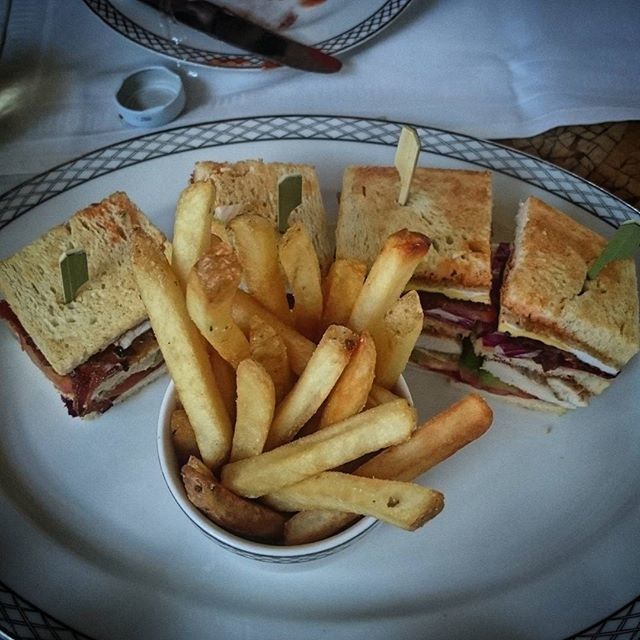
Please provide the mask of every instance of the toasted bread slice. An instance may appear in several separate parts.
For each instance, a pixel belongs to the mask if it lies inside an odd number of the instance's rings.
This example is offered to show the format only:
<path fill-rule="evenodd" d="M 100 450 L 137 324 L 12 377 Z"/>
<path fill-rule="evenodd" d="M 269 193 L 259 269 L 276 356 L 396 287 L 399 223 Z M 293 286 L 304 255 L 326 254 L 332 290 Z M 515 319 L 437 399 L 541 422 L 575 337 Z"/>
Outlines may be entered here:
<path fill-rule="evenodd" d="M 534 197 L 529 197 L 520 207 L 517 217 L 514 250 L 506 270 L 501 292 L 499 330 L 515 336 L 531 337 L 574 354 L 581 360 L 610 374 L 618 372 L 640 348 L 640 328 L 636 268 L 632 259 L 619 260 L 608 264 L 594 281 L 585 280 L 587 272 L 606 244 L 605 239 L 565 214 Z"/>
<path fill-rule="evenodd" d="M 134 227 L 140 226 L 160 244 L 165 243 L 165 237 L 122 192 L 116 192 L 98 203 L 91 204 L 71 217 L 66 223 L 56 226 L 12 256 L 0 261 L 0 290 L 27 333 L 57 373 L 65 375 L 146 319 L 147 315 L 134 280 L 129 258 L 131 233 Z M 59 262 L 62 253 L 71 249 L 85 249 L 88 260 L 89 280 L 80 289 L 74 301 L 64 304 Z"/>
<path fill-rule="evenodd" d="M 491 249 L 492 189 L 490 172 L 417 167 L 413 178 L 407 205 L 398 205 L 399 177 L 395 167 L 350 166 L 344 171 L 336 235 L 336 257 L 357 259 L 371 265 L 386 238 L 392 233 L 404 228 L 426 234 L 432 242 L 430 251 L 416 269 L 409 287 L 423 290 L 441 292 L 449 297 L 488 303 L 491 284 Z"/>
<path fill-rule="evenodd" d="M 224 163 L 209 161 L 200 161 L 196 163 L 192 175 L 192 181 L 212 181 L 216 188 L 216 196 L 215 205 L 218 211 L 231 207 L 235 209 L 234 214 L 249 213 L 263 215 L 277 225 L 278 183 L 282 177 L 293 174 L 300 174 L 302 178 L 302 203 L 292 211 L 289 218 L 290 223 L 300 221 L 308 231 L 313 241 L 323 273 L 326 273 L 334 257 L 334 244 L 327 220 L 317 175 L 313 166 L 302 164 L 271 162 L 265 162 L 261 160 L 247 160 L 233 163 Z"/>

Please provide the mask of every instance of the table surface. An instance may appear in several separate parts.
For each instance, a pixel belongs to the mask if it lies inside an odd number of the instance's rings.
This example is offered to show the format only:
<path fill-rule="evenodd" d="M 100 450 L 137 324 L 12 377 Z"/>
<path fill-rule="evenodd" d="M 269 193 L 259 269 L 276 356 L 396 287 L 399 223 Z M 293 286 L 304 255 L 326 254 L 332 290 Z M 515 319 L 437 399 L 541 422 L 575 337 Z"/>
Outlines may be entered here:
<path fill-rule="evenodd" d="M 544 159 L 576 174 L 603 188 L 640 210 L 640 121 L 628 121 L 586 125 L 564 126 L 555 128 L 535 136 L 526 138 L 515 138 L 499 140 L 502 144 Z"/>

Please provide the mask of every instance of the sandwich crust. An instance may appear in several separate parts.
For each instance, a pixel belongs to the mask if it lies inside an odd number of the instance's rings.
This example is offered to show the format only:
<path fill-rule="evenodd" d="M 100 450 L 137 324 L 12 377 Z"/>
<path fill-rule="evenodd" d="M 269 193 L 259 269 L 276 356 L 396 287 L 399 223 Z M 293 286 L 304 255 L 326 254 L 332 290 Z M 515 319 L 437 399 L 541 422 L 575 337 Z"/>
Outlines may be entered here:
<path fill-rule="evenodd" d="M 191 178 L 192 182 L 203 181 L 212 181 L 216 188 L 215 207 L 238 207 L 237 213 L 248 213 L 264 216 L 277 226 L 277 205 L 278 181 L 285 176 L 299 173 L 302 177 L 302 203 L 292 211 L 289 218 L 290 224 L 300 221 L 310 234 L 316 250 L 322 271 L 326 273 L 334 257 L 334 245 L 327 221 L 316 171 L 312 165 L 261 161 L 256 159 L 229 163 L 206 161 L 196 162 Z"/>
<path fill-rule="evenodd" d="M 529 197 L 521 206 L 518 213 L 514 252 L 507 267 L 501 291 L 500 329 L 515 335 L 529 336 L 565 350 L 579 351 L 616 370 L 621 369 L 640 348 L 640 328 L 636 268 L 632 259 L 619 260 L 608 264 L 594 281 L 585 280 L 587 272 L 606 244 L 606 240 L 567 215 L 534 197 Z"/>
<path fill-rule="evenodd" d="M 101 351 L 126 332 L 144 321 L 147 315 L 134 280 L 130 262 L 130 240 L 133 227 L 141 227 L 160 244 L 166 243 L 164 235 L 156 229 L 123 192 L 115 192 L 100 202 L 92 204 L 73 215 L 66 223 L 54 227 L 42 236 L 13 255 L 0 262 L 0 290 L 27 333 L 57 373 L 64 376 L 97 352 Z M 64 304 L 59 259 L 63 252 L 71 249 L 85 249 L 88 261 L 89 279 L 80 289 L 75 300 Z"/>
<path fill-rule="evenodd" d="M 478 292 L 485 294 L 487 303 L 491 282 L 491 232 L 492 200 L 491 173 L 487 171 L 472 171 L 417 167 L 415 171 L 406 206 L 398 205 L 399 177 L 395 167 L 352 166 L 346 168 L 344 173 L 336 235 L 336 257 L 361 260 L 370 266 L 386 238 L 399 229 L 406 228 L 427 235 L 432 242 L 431 249 L 415 270 L 412 285 L 423 290 L 455 290 L 458 298 L 478 300 Z"/>

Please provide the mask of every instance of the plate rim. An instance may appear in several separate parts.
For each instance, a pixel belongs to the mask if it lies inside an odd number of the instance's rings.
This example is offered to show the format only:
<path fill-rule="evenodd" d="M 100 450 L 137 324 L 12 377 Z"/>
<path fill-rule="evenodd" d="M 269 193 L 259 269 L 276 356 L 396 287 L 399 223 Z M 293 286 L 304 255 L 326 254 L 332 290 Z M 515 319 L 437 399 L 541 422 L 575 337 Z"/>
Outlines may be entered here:
<path fill-rule="evenodd" d="M 122 141 L 100 147 L 55 166 L 24 181 L 0 195 L 0 208 L 8 203 L 13 213 L 8 219 L 0 218 L 0 231 L 36 207 L 62 193 L 104 175 L 160 157 L 212 147 L 261 141 L 323 140 L 388 145 L 404 124 L 414 127 L 420 135 L 422 151 L 475 164 L 543 189 L 581 209 L 612 226 L 629 217 L 640 217 L 640 211 L 604 189 L 567 170 L 518 150 L 512 149 L 500 143 L 425 125 L 381 119 L 338 115 L 284 114 L 280 115 L 237 117 L 178 126 L 130 137 Z M 610 211 L 609 215 L 603 215 L 595 203 L 576 202 L 566 191 L 555 191 L 536 181 L 491 165 L 492 161 L 499 157 L 522 158 L 525 169 L 528 163 L 542 167 L 547 171 L 571 178 L 571 182 L 583 185 L 601 196 L 600 204 Z M 221 129 L 218 133 L 228 135 L 229 129 L 252 122 L 261 136 L 227 140 L 211 138 L 206 143 L 174 149 L 158 149 L 156 144 L 164 138 L 166 144 L 173 137 L 190 130 Z M 603 637 L 606 622 L 616 619 L 638 618 L 640 611 L 640 595 L 600 621 L 569 637 L 570 639 Z M 0 594 L 9 594 L 15 602 L 22 601 L 30 611 L 37 612 L 45 622 L 49 619 L 56 630 L 64 629 L 83 639 L 89 638 L 33 605 L 4 583 L 0 576 Z M 457 143 L 468 145 L 470 149 L 479 144 L 479 149 L 489 148 L 497 154 L 478 161 L 464 156 L 464 146 L 455 151 Z M 137 157 L 134 153 L 121 158 L 116 166 L 108 151 L 131 148 L 142 149 L 147 142 L 152 151 Z M 358 139 L 357 134 L 362 132 L 357 125 L 379 129 L 378 139 Z M 426 146 L 434 140 L 446 141 L 452 151 L 449 155 Z M 49 177 L 68 176 L 54 188 L 39 189 Z M 336 124 L 342 124 L 352 137 L 329 136 L 326 131 L 335 131 Z M 87 170 L 94 160 L 100 159 L 103 154 L 108 154 L 106 166 L 94 165 L 93 172 Z M 0 633 L 5 631 L 6 620 L 6 604 L 0 612 Z M 273 136 L 273 128 L 289 125 L 286 135 Z M 39 197 L 29 200 L 29 189 L 33 190 Z M 16 198 L 22 202 L 10 204 Z M 26 620 L 25 614 L 21 610 L 21 617 Z M 634 631 L 624 627 L 624 632 Z M 302 135 L 303 129 L 309 135 Z M 23 636 L 14 636 L 18 640 Z"/>
<path fill-rule="evenodd" d="M 279 67 L 273 63 L 265 64 L 265 59 L 254 54 L 211 51 L 171 41 L 150 31 L 124 14 L 109 0 L 82 0 L 87 7 L 109 27 L 135 44 L 180 62 L 219 69 L 261 71 Z M 333 36 L 319 42 L 306 44 L 313 46 L 330 55 L 339 55 L 355 48 L 373 38 L 381 31 L 392 24 L 408 7 L 414 0 L 384 0 L 383 4 L 365 19 Z"/>

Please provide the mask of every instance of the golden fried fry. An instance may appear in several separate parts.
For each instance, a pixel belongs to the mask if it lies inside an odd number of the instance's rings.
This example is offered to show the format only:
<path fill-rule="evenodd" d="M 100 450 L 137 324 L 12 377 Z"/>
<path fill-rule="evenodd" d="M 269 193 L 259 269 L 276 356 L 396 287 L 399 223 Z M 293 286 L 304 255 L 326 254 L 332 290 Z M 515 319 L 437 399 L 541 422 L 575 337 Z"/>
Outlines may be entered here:
<path fill-rule="evenodd" d="M 357 347 L 350 360 L 328 397 L 323 408 L 318 428 L 323 428 L 347 418 L 361 411 L 365 405 L 374 379 L 376 360 L 376 347 L 370 334 L 365 331 L 360 335 Z"/>
<path fill-rule="evenodd" d="M 428 252 L 431 243 L 429 239 L 422 234 L 404 229 L 389 235 L 373 264 L 353 308 L 348 326 L 358 332 L 369 329 L 377 324 L 400 296 L 418 264 Z"/>
<path fill-rule="evenodd" d="M 237 406 L 236 419 L 231 451 L 230 462 L 261 454 L 273 419 L 275 405 L 275 389 L 271 377 L 259 363 L 251 359 L 247 359 L 240 362 L 236 370 L 237 380 Z"/>
<path fill-rule="evenodd" d="M 367 411 L 254 457 L 227 464 L 222 468 L 221 477 L 223 484 L 238 494 L 249 497 L 259 497 L 329 469 L 333 469 L 360 456 L 406 440 L 414 429 L 416 420 L 415 410 L 404 400 L 400 399 L 394 403 L 388 403 Z"/>
<path fill-rule="evenodd" d="M 232 318 L 240 327 L 245 334 L 249 334 L 252 319 L 256 316 L 274 328 L 285 343 L 291 369 L 297 375 L 301 375 L 316 347 L 315 343 L 305 337 L 293 328 L 280 321 L 277 317 L 262 306 L 250 295 L 238 289 L 234 298 L 232 308 Z"/>
<path fill-rule="evenodd" d="M 187 279 L 186 302 L 190 316 L 202 334 L 216 351 L 236 369 L 240 361 L 250 356 L 249 344 L 247 338 L 232 318 L 231 311 L 234 297 L 241 278 L 241 267 L 232 248 L 215 236 L 212 236 L 212 247 L 210 251 L 199 258 L 192 269 Z"/>
<path fill-rule="evenodd" d="M 292 389 L 277 407 L 272 425 L 267 439 L 266 448 L 268 450 L 281 445 L 291 440 L 305 423 L 314 415 L 329 394 L 348 363 L 358 343 L 357 335 L 345 327 L 333 325 L 327 329 L 310 359 L 305 369 L 294 385 Z"/>
<path fill-rule="evenodd" d="M 199 182 L 188 185 L 180 194 L 175 213 L 172 247 L 172 267 L 183 287 L 186 287 L 187 278 L 192 267 L 201 255 L 209 250 L 211 237 L 211 226 L 215 197 L 215 188 L 212 182 Z"/>
<path fill-rule="evenodd" d="M 257 316 L 253 316 L 250 322 L 249 335 L 249 342 L 251 357 L 262 365 L 271 377 L 275 386 L 276 403 L 280 402 L 292 388 L 294 380 L 290 366 L 286 345 L 282 337 L 273 327 Z"/>
<path fill-rule="evenodd" d="M 478 394 L 472 393 L 460 400 L 418 427 L 410 439 L 400 445 L 388 448 L 360 466 L 354 473 L 359 475 L 407 481 L 413 480 L 469 443 L 475 440 L 485 433 L 492 423 L 493 415 L 489 406 Z"/>
<path fill-rule="evenodd" d="M 376 381 L 385 388 L 393 388 L 406 367 L 410 355 L 422 330 L 424 315 L 417 291 L 412 290 L 397 300 L 378 323 L 374 325 L 371 329 L 377 352 L 376 373 Z"/>
<path fill-rule="evenodd" d="M 195 433 L 199 449 L 205 463 L 212 468 L 221 463 L 228 455 L 231 443 L 231 424 L 210 364 L 206 343 L 191 320 L 187 311 L 182 287 L 162 251 L 152 239 L 138 228 L 133 234 L 132 262 L 134 275 L 153 330 L 183 406 Z"/>
<path fill-rule="evenodd" d="M 370 516 L 407 530 L 415 530 L 440 513 L 444 506 L 444 497 L 440 492 L 412 483 L 361 477 L 333 471 L 328 471 L 306 479 L 296 484 L 268 494 L 264 499 L 267 504 L 281 511 L 297 511 L 307 509 L 328 509 Z"/>
<path fill-rule="evenodd" d="M 354 471 L 355 475 L 405 481 L 412 481 L 468 444 L 483 435 L 492 423 L 492 411 L 484 400 L 477 394 L 470 394 L 419 426 L 407 441 L 384 450 L 363 464 Z M 358 516 L 333 510 L 315 509 L 301 511 L 290 518 L 285 525 L 285 544 L 301 544 L 322 539 L 336 533 L 353 522 Z"/>
<path fill-rule="evenodd" d="M 272 223 L 265 217 L 255 214 L 244 214 L 234 218 L 228 223 L 234 237 L 234 244 L 244 271 L 244 280 L 248 290 L 264 307 L 272 312 L 280 320 L 288 325 L 293 325 L 293 316 L 288 304 L 285 279 L 279 262 L 278 243 L 278 236 Z"/>
<path fill-rule="evenodd" d="M 296 222 L 288 228 L 279 243 L 279 254 L 280 262 L 285 273 L 294 298 L 293 316 L 295 328 L 306 337 L 315 341 L 319 335 L 323 307 L 322 276 L 317 255 L 311 239 L 307 230 L 300 222 Z"/>
<path fill-rule="evenodd" d="M 322 323 L 323 329 L 332 324 L 347 326 L 356 300 L 363 286 L 366 274 L 366 263 L 349 259 L 337 259 L 332 264 L 323 285 L 324 303 L 323 308 Z"/>
<path fill-rule="evenodd" d="M 220 391 L 232 425 L 236 417 L 236 375 L 235 370 L 232 365 L 222 358 L 218 352 L 209 344 L 209 357 L 215 378 Z"/>

